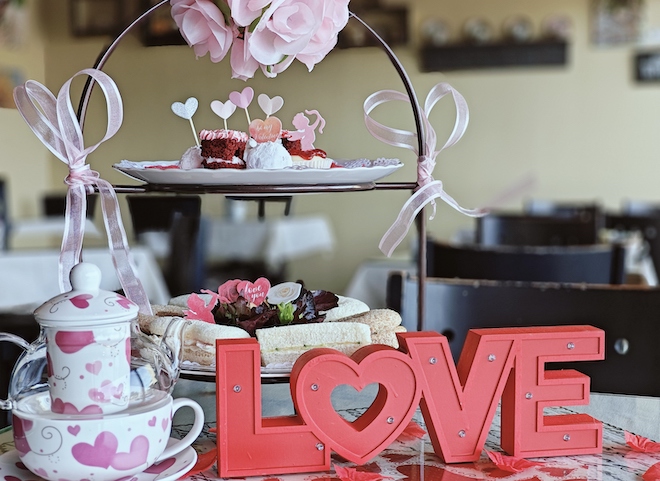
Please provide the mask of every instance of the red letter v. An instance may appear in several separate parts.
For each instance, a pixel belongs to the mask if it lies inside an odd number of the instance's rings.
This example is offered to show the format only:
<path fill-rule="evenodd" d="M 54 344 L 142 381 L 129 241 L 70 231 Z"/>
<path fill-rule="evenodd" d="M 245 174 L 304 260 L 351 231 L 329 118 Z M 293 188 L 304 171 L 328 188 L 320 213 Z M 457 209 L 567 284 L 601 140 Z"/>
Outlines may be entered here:
<path fill-rule="evenodd" d="M 486 335 L 480 336 L 470 330 L 456 368 L 452 358 L 447 339 L 440 334 L 427 332 L 415 332 L 399 334 L 401 350 L 408 353 L 416 367 L 417 376 L 423 373 L 422 379 L 418 379 L 422 390 L 421 408 L 435 452 L 447 463 L 478 461 L 516 354 L 514 338 L 504 339 Z"/>

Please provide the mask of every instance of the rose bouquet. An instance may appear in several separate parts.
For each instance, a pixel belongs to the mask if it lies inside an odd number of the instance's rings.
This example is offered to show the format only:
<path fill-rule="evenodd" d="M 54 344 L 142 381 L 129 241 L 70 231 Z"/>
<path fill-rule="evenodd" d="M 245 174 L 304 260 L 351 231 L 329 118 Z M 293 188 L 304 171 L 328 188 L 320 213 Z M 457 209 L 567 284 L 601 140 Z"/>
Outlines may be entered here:
<path fill-rule="evenodd" d="M 339 31 L 343 29 L 349 18 L 348 0 L 170 0 L 173 17 L 182 35 L 198 57 L 208 54 L 213 62 L 220 62 L 229 52 L 233 78 L 245 80 L 252 78 L 259 67 L 267 77 L 274 77 L 286 69 L 296 59 L 306 65 L 310 71 L 336 46 Z"/>

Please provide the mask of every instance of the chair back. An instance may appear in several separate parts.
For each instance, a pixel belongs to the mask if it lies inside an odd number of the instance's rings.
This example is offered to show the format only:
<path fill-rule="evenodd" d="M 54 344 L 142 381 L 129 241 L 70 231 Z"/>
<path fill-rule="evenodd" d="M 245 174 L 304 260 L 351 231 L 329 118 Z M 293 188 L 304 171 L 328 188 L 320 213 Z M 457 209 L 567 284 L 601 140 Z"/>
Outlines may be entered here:
<path fill-rule="evenodd" d="M 648 248 L 648 253 L 652 259 L 656 273 L 660 273 L 660 215 L 656 216 L 650 215 L 642 216 L 622 214 L 607 214 L 605 217 L 605 228 L 622 232 L 639 232 L 642 236 Z"/>
<path fill-rule="evenodd" d="M 629 199 L 623 202 L 622 211 L 624 215 L 632 216 L 655 217 L 660 217 L 660 203 L 652 201 L 634 200 Z"/>
<path fill-rule="evenodd" d="M 47 193 L 42 198 L 42 212 L 45 217 L 64 217 L 66 209 L 66 201 L 67 193 Z M 95 212 L 98 196 L 98 194 L 87 194 L 87 206 L 86 217 L 89 219 L 94 219 Z"/>
<path fill-rule="evenodd" d="M 585 220 L 579 217 L 536 216 L 516 214 L 492 213 L 477 220 L 476 242 L 481 245 L 492 246 L 498 245 L 521 246 L 561 246 L 597 244 L 599 227 L 596 217 Z"/>
<path fill-rule="evenodd" d="M 541 216 L 548 216 L 564 218 L 573 218 L 577 217 L 586 222 L 594 220 L 602 226 L 603 218 L 603 211 L 602 206 L 598 203 L 590 201 L 586 202 L 566 202 L 536 199 L 530 199 L 524 204 L 523 209 L 524 213 L 528 215 Z"/>
<path fill-rule="evenodd" d="M 168 253 L 164 263 L 164 275 L 166 283 L 171 295 L 175 296 L 192 292 L 197 292 L 203 287 L 205 275 L 204 266 L 204 236 L 200 234 L 201 218 L 201 197 L 197 195 L 126 195 L 131 217 L 134 234 L 138 242 L 142 234 L 149 232 L 163 232 L 167 234 L 168 244 Z"/>
<path fill-rule="evenodd" d="M 536 247 L 508 247 L 454 246 L 430 239 L 427 242 L 427 273 L 432 277 L 501 280 L 572 283 L 622 284 L 625 279 L 625 255 L 624 248 L 617 244 L 605 244 L 584 246 Z"/>
<path fill-rule="evenodd" d="M 598 392 L 660 396 L 660 385 L 657 373 L 660 366 L 660 351 L 657 347 L 660 331 L 657 315 L 660 310 L 660 289 L 605 286 L 545 284 L 427 278 L 425 285 L 425 330 L 439 332 L 447 337 L 453 357 L 457 361 L 469 329 L 478 328 L 547 326 L 554 325 L 591 325 L 605 330 L 606 354 L 604 361 L 583 362 L 560 366 L 564 368 L 572 368 L 591 376 L 591 390 Z M 388 284 L 388 306 L 401 313 L 404 326 L 409 330 L 417 330 L 417 279 L 397 273 L 390 276 Z"/>

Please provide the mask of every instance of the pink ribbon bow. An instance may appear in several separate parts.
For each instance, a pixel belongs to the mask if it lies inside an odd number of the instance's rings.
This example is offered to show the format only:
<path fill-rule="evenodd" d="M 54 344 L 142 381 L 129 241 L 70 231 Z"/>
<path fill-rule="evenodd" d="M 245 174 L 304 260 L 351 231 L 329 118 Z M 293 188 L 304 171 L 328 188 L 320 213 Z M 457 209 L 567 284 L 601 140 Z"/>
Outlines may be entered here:
<path fill-rule="evenodd" d="M 57 157 L 69 166 L 69 174 L 65 180 L 68 188 L 65 217 L 65 225 L 59 262 L 59 280 L 61 292 L 71 290 L 69 275 L 71 268 L 79 262 L 82 249 L 86 211 L 86 194 L 94 192 L 94 185 L 99 191 L 105 227 L 108 234 L 108 242 L 118 278 L 126 296 L 139 306 L 140 312 L 151 314 L 151 307 L 143 287 L 136 274 L 136 269 L 129 250 L 116 195 L 112 185 L 103 179 L 85 163 L 87 156 L 101 144 L 116 134 L 123 120 L 123 108 L 120 93 L 115 83 L 107 74 L 95 69 L 86 69 L 77 73 L 63 85 L 56 98 L 47 88 L 38 82 L 30 80 L 14 89 L 14 98 L 19 111 L 28 125 L 45 146 Z M 70 85 L 77 75 L 88 75 L 98 83 L 106 98 L 108 119 L 106 134 L 99 142 L 89 147 L 84 147 L 82 129 L 78 121 L 70 99 Z"/>
<path fill-rule="evenodd" d="M 370 117 L 371 112 L 378 106 L 389 101 L 399 100 L 410 103 L 410 97 L 400 92 L 389 90 L 382 90 L 371 95 L 364 101 L 364 110 L 366 127 L 375 138 L 390 145 L 409 149 L 415 152 L 418 158 L 417 180 L 418 186 L 415 192 L 402 208 L 396 220 L 381 239 L 379 249 L 389 257 L 404 238 L 417 214 L 426 204 L 431 203 L 434 210 L 431 219 L 435 216 L 435 199 L 439 198 L 459 212 L 472 217 L 480 217 L 488 213 L 481 209 L 466 209 L 460 206 L 457 201 L 444 191 L 442 182 L 434 179 L 432 175 L 438 154 L 443 150 L 452 146 L 458 142 L 466 131 L 469 119 L 469 109 L 463 96 L 448 84 L 443 82 L 433 87 L 427 96 L 424 108 L 420 114 L 425 134 L 426 156 L 418 151 L 418 137 L 416 133 L 384 126 Z M 429 116 L 436 103 L 448 94 L 452 95 L 456 108 L 456 118 L 453 130 L 447 141 L 440 149 L 436 150 L 437 136 L 429 121 Z"/>

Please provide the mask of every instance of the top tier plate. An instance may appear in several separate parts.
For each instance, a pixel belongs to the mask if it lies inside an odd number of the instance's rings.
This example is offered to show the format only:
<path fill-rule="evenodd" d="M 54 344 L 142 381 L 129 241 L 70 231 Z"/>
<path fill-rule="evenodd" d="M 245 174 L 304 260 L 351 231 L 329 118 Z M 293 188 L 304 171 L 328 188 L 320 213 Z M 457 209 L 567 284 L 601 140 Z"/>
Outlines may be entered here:
<path fill-rule="evenodd" d="M 370 183 L 387 176 L 404 166 L 401 162 L 393 160 L 386 161 L 363 161 L 369 166 L 349 167 L 353 165 L 359 165 L 361 161 L 345 161 L 337 162 L 345 167 L 326 169 L 291 169 L 271 170 L 251 169 L 247 170 L 227 169 L 202 169 L 182 170 L 176 167 L 179 161 L 136 162 L 122 161 L 112 167 L 135 179 L 152 184 L 181 185 L 304 185 L 334 185 Z"/>

